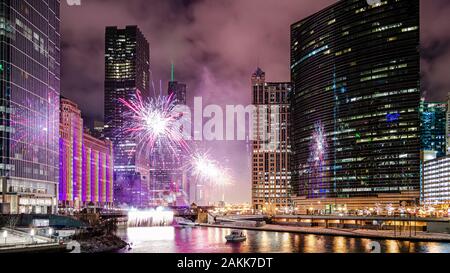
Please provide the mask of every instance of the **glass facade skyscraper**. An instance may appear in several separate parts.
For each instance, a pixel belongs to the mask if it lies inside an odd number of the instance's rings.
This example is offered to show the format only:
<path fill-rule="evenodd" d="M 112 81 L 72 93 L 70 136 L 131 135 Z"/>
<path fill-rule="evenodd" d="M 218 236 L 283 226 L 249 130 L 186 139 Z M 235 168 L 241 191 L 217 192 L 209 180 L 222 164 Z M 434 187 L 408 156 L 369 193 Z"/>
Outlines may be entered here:
<path fill-rule="evenodd" d="M 447 103 L 443 102 L 428 102 L 422 101 L 420 107 L 421 129 L 421 151 L 431 152 L 435 153 L 435 157 L 442 157 L 446 155 L 446 130 L 447 108 Z"/>
<path fill-rule="evenodd" d="M 170 81 L 168 85 L 168 95 L 173 97 L 177 104 L 184 105 L 186 105 L 187 101 L 186 96 L 186 92 L 187 88 L 186 84 L 181 83 L 177 81 Z"/>
<path fill-rule="evenodd" d="M 138 144 L 126 131 L 126 108 L 118 99 L 130 100 L 139 91 L 143 98 L 148 98 L 150 91 L 149 85 L 150 61 L 149 43 L 137 26 L 128 26 L 123 29 L 112 27 L 106 27 L 105 52 L 105 136 L 113 142 L 114 152 L 115 202 L 136 206 L 147 206 L 149 186 L 148 181 L 148 159 L 142 158 L 139 152 Z"/>
<path fill-rule="evenodd" d="M 419 0 L 385 0 L 370 4 L 365 0 L 343 0 L 291 26 L 291 69 L 294 88 L 291 99 L 292 123 L 291 138 L 293 150 L 292 161 L 292 176 L 293 192 L 297 197 L 297 204 L 312 204 L 309 200 L 326 199 L 318 209 L 333 210 L 338 203 L 350 209 L 368 205 L 362 201 L 347 206 L 350 198 L 375 198 L 383 194 L 385 202 L 390 194 L 394 197 L 387 202 L 394 206 L 402 201 L 415 202 L 419 196 L 420 184 L 420 123 L 419 116 L 420 94 L 419 21 Z"/>
<path fill-rule="evenodd" d="M 0 0 L 0 7 L 0 159 L 1 195 L 2 211 L 6 213 L 56 213 L 59 166 L 59 108 L 60 86 L 60 0 L 36 0 L 32 1 L 12 0 Z"/>

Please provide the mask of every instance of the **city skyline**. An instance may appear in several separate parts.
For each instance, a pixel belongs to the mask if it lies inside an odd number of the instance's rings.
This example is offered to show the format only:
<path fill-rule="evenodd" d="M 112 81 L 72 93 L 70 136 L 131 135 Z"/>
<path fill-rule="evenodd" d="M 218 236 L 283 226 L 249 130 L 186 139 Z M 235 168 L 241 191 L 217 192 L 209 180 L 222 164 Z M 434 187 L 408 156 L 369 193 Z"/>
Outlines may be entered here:
<path fill-rule="evenodd" d="M 126 26 L 132 24 L 139 25 L 152 46 L 151 55 L 152 62 L 151 77 L 158 90 L 161 79 L 163 88 L 170 79 L 171 62 L 175 64 L 177 80 L 187 83 L 188 89 L 188 101 L 192 101 L 193 96 L 202 96 L 205 103 L 249 104 L 251 100 L 248 90 L 251 85 L 248 77 L 258 65 L 270 74 L 270 81 L 289 81 L 289 25 L 302 19 L 336 2 L 323 0 L 319 1 L 258 1 L 257 5 L 251 1 L 210 4 L 206 1 L 154 1 L 150 6 L 149 1 L 132 0 L 133 4 L 127 5 L 118 1 L 84 1 L 81 6 L 69 6 L 62 2 L 61 6 L 63 39 L 62 44 L 62 60 L 72 64 L 62 68 L 63 94 L 77 102 L 80 106 L 88 123 L 101 118 L 102 111 L 96 102 L 102 102 L 103 82 L 102 77 L 103 69 L 102 60 L 104 27 L 110 25 Z M 425 77 L 422 82 L 422 90 L 430 100 L 443 101 L 450 87 L 446 74 L 445 60 L 450 53 L 445 21 L 445 15 L 450 13 L 450 5 L 445 1 L 421 1 L 422 37 L 422 71 Z M 226 196 L 232 196 L 231 202 L 249 202 L 251 198 L 251 178 L 250 163 L 242 153 L 246 143 L 240 142 L 228 142 L 223 145 L 210 144 L 214 147 L 213 154 L 219 158 L 229 157 L 230 166 L 240 179 L 236 182 L 243 190 L 227 192 Z M 220 26 L 221 31 L 216 31 L 213 22 Z M 232 15 L 235 20 L 229 22 L 228 15 Z M 100 10 L 106 10 L 110 12 L 102 12 L 102 16 L 98 16 Z M 270 15 L 270 22 L 264 19 Z M 80 22 L 80 16 L 87 19 Z"/>
<path fill-rule="evenodd" d="M 240 254 L 311 253 L 450 253 L 450 49 L 449 0 L 117 0 L 0 0 L 0 253 L 177 253 L 177 269 L 267 269 L 287 263 L 278 257 L 240 258 Z M 188 253 L 194 254 L 232 253 L 232 257 L 210 258 L 179 256 Z M 170 269 L 171 263 L 156 259 Z"/>

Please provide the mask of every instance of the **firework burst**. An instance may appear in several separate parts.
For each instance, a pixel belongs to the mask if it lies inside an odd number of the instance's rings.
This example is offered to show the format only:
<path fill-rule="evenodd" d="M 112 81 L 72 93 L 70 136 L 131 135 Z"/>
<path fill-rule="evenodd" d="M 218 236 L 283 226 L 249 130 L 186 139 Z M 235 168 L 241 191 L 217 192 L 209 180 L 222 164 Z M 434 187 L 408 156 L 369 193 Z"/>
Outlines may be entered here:
<path fill-rule="evenodd" d="M 122 99 L 118 100 L 128 109 L 126 115 L 128 119 L 127 126 L 125 133 L 129 134 L 138 141 L 142 149 L 151 153 L 157 145 L 167 147 L 169 151 L 176 154 L 180 149 L 188 151 L 189 147 L 186 142 L 180 125 L 184 124 L 185 114 L 176 109 L 176 101 L 172 95 L 167 97 L 163 96 L 144 100 L 138 91 L 133 98 L 129 100 Z"/>
<path fill-rule="evenodd" d="M 196 177 L 197 181 L 203 184 L 210 184 L 214 185 L 223 186 L 230 184 L 231 178 L 228 169 L 224 168 L 216 161 L 210 158 L 210 156 L 206 153 L 196 153 L 191 156 L 191 159 L 188 167 L 192 172 L 193 176 Z"/>
<path fill-rule="evenodd" d="M 325 130 L 323 125 L 320 121 L 315 124 L 315 129 L 313 133 L 312 138 L 310 149 L 310 162 L 312 162 L 314 166 L 322 166 L 326 158 L 326 152 L 328 147 L 326 137 Z"/>
<path fill-rule="evenodd" d="M 311 142 L 310 147 L 310 157 L 309 159 L 312 177 L 311 178 L 313 183 L 312 185 L 312 194 L 315 196 L 319 194 L 323 189 L 324 183 L 323 179 L 324 175 L 324 167 L 327 157 L 327 152 L 328 146 L 325 131 L 323 124 L 320 121 L 315 124 L 315 128 L 313 133 Z"/>

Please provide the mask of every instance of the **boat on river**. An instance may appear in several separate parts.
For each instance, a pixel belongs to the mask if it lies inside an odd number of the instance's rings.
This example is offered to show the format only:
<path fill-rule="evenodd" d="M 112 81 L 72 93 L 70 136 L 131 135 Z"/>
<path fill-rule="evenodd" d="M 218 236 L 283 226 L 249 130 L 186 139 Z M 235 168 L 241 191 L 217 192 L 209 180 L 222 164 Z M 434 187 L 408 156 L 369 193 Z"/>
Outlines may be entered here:
<path fill-rule="evenodd" d="M 237 230 L 233 230 L 230 235 L 225 236 L 225 238 L 227 241 L 228 242 L 241 242 L 246 241 L 247 238 L 245 234 L 241 231 Z"/>

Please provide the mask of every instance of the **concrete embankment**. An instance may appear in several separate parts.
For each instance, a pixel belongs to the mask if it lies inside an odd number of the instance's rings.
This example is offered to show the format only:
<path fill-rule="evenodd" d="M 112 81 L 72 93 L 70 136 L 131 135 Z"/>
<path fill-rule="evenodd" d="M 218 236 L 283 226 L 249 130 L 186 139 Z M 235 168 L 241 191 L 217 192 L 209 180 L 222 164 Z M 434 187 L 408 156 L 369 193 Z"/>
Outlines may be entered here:
<path fill-rule="evenodd" d="M 340 236 L 358 238 L 390 240 L 410 241 L 427 242 L 450 242 L 450 234 L 421 232 L 415 232 L 403 231 L 401 234 L 398 232 L 382 230 L 368 230 L 356 229 L 352 230 L 348 229 L 324 228 L 316 227 L 299 227 L 275 225 L 266 225 L 262 227 L 247 227 L 237 226 L 230 224 L 219 225 L 215 224 L 200 224 L 200 226 L 222 228 L 237 229 L 258 231 L 277 232 L 285 232 L 303 234 L 310 234 L 326 236 Z"/>

